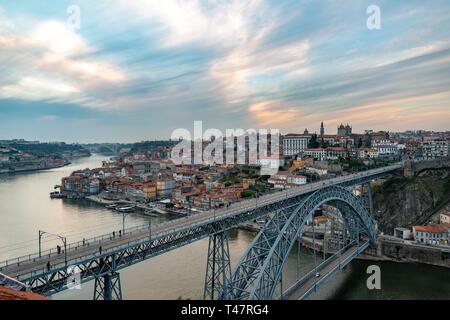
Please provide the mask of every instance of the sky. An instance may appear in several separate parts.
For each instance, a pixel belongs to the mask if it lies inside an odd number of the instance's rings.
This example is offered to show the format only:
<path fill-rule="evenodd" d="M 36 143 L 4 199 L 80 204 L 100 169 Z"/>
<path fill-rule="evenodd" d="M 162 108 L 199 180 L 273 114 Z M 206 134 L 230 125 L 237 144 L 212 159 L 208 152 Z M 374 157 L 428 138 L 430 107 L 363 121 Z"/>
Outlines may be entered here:
<path fill-rule="evenodd" d="M 379 1 L 329 0 L 204 0 L 168 0 L 52 1 L 0 0 L 0 139 L 22 138 L 31 140 L 81 142 L 127 142 L 169 138 L 175 129 L 184 128 L 193 131 L 194 121 L 203 121 L 203 128 L 231 129 L 236 128 L 252 128 L 279 129 L 282 133 L 301 132 L 306 128 L 313 132 L 320 129 L 320 121 L 324 122 L 326 133 L 333 134 L 340 123 L 353 125 L 353 132 L 362 132 L 366 129 L 396 131 L 419 129 L 441 131 L 450 130 L 450 4 L 447 0 L 418 1 L 414 0 Z M 374 4 L 380 8 L 380 29 L 368 28 L 366 21 L 374 16 L 366 9 Z"/>

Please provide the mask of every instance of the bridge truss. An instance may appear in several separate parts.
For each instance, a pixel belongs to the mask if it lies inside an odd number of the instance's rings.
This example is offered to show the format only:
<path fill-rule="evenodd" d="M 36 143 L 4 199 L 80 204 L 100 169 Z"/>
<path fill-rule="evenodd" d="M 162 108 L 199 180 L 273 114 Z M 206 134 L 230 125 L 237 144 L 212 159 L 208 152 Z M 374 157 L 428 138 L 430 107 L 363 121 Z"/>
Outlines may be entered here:
<path fill-rule="evenodd" d="M 365 204 L 348 190 L 342 187 L 330 186 L 319 190 L 307 196 L 296 204 L 286 206 L 276 211 L 273 217 L 258 234 L 233 271 L 231 278 L 227 281 L 227 285 L 223 287 L 220 298 L 233 300 L 250 299 L 265 300 L 272 299 L 281 277 L 283 268 L 287 260 L 288 255 L 294 244 L 299 238 L 306 223 L 313 215 L 316 208 L 326 203 L 335 203 L 341 212 L 353 241 L 359 241 L 360 232 L 370 239 L 371 244 L 375 243 L 376 236 L 374 223 Z"/>
<path fill-rule="evenodd" d="M 304 224 L 311 216 L 314 209 L 324 203 L 333 203 L 341 212 L 354 239 L 361 230 L 373 243 L 375 239 L 375 227 L 366 206 L 370 207 L 371 201 L 364 201 L 354 195 L 347 189 L 355 185 L 368 183 L 372 180 L 391 174 L 390 170 L 372 174 L 356 175 L 350 179 L 328 185 L 324 182 L 322 187 L 315 191 L 296 194 L 286 193 L 286 197 L 280 198 L 273 202 L 251 208 L 247 207 L 236 213 L 217 216 L 185 226 L 158 233 L 150 232 L 147 226 L 128 232 L 143 234 L 139 239 L 98 253 L 54 265 L 49 269 L 33 271 L 29 273 L 6 273 L 26 284 L 34 292 L 49 295 L 65 290 L 75 275 L 81 283 L 95 280 L 95 299 L 122 299 L 119 270 L 142 261 L 204 238 L 210 237 L 204 295 L 205 298 L 219 299 L 269 299 L 273 297 L 276 284 L 280 279 L 283 265 L 294 242 L 302 232 Z M 269 216 L 272 217 L 257 236 L 231 274 L 230 270 L 229 253 L 226 232 L 246 222 Z M 17 269 L 24 263 L 33 263 L 33 257 L 24 262 L 17 260 Z M 0 265 L 0 272 L 9 271 L 11 266 Z M 80 248 L 70 247 L 75 251 Z"/>

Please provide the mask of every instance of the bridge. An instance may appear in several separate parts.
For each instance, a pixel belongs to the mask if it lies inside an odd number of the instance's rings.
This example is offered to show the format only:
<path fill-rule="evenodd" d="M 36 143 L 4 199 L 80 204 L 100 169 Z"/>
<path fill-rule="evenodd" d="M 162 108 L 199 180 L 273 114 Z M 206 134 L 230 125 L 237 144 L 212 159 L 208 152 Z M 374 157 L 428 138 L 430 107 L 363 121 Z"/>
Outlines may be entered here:
<path fill-rule="evenodd" d="M 337 272 L 345 267 L 355 257 L 366 249 L 370 244 L 369 240 L 361 244 L 357 241 L 353 241 L 334 254 L 293 284 L 283 293 L 281 298 L 287 300 L 299 300 L 308 298 L 312 294 L 316 292 L 323 284 Z"/>
<path fill-rule="evenodd" d="M 353 246 L 341 256 L 350 252 L 349 261 L 365 247 L 360 245 L 354 252 L 354 243 L 363 238 L 367 245 L 375 243 L 376 235 L 375 225 L 371 217 L 371 200 L 370 181 L 392 174 L 402 168 L 402 164 L 393 165 L 313 183 L 235 203 L 225 208 L 199 213 L 161 224 L 135 227 L 123 233 L 108 234 L 68 244 L 59 252 L 53 249 L 35 253 L 25 256 L 0 262 L 0 272 L 25 284 L 34 292 L 49 295 L 59 292 L 68 288 L 74 280 L 82 282 L 95 281 L 94 299 L 122 299 L 119 270 L 209 236 L 209 244 L 204 295 L 204 299 L 272 299 L 279 286 L 283 267 L 295 241 L 299 238 L 305 225 L 311 218 L 316 208 L 326 203 L 339 209 L 346 224 L 349 241 Z M 231 271 L 226 231 L 237 227 L 244 223 L 263 217 L 269 217 L 268 222 L 256 237 L 234 269 Z M 335 270 L 333 255 L 320 267 L 324 270 Z M 364 185 L 366 192 L 358 197 L 350 190 L 357 185 Z M 326 272 L 318 283 L 324 282 L 328 277 Z M 304 289 L 295 290 L 290 287 L 290 291 L 303 292 Z"/>
<path fill-rule="evenodd" d="M 441 158 L 426 160 L 409 160 L 405 161 L 404 166 L 404 175 L 407 177 L 412 177 L 426 170 L 436 170 L 450 168 L 450 157 L 444 157 L 446 158 Z"/>

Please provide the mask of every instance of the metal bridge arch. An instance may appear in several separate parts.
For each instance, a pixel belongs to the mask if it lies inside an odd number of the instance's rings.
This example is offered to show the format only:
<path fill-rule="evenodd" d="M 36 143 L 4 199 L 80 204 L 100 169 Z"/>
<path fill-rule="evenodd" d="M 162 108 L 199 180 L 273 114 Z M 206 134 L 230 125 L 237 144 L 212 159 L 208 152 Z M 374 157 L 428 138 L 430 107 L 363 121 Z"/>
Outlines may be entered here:
<path fill-rule="evenodd" d="M 331 186 L 319 190 L 308 196 L 296 205 L 280 209 L 258 234 L 243 256 L 234 270 L 228 285 L 224 289 L 220 298 L 233 300 L 248 299 L 267 300 L 272 299 L 289 253 L 300 235 L 307 220 L 311 218 L 315 209 L 323 204 L 331 202 L 337 202 L 350 231 L 355 237 L 359 229 L 364 232 L 373 244 L 376 240 L 376 233 L 373 219 L 362 201 L 345 188 L 337 186 Z"/>

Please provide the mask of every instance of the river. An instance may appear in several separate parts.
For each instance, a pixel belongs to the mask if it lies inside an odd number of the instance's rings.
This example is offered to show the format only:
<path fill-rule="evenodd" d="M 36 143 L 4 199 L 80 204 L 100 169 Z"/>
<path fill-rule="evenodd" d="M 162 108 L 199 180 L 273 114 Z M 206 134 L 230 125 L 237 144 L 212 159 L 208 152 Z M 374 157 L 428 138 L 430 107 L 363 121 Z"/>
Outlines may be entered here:
<path fill-rule="evenodd" d="M 101 206 L 85 201 L 50 199 L 49 193 L 56 184 L 60 184 L 61 178 L 78 169 L 99 167 L 106 158 L 98 154 L 91 157 L 73 160 L 70 166 L 44 171 L 25 173 L 16 175 L 0 176 L 0 261 L 38 251 L 38 230 L 66 236 L 69 242 L 122 229 L 122 216 Z M 442 268 L 414 264 L 376 263 L 381 269 L 381 290 L 368 290 L 366 286 L 367 275 L 366 269 L 372 262 L 355 260 L 315 294 L 314 299 L 450 299 L 450 270 Z M 125 299 L 202 299 L 208 240 L 204 239 L 124 269 L 120 271 L 122 291 Z M 283 273 L 283 286 L 287 287 L 295 278 L 297 274 L 304 274 L 321 261 L 319 254 L 316 259 L 311 251 L 301 250 L 300 263 L 298 267 L 297 250 L 293 250 Z M 232 265 L 236 263 L 254 237 L 253 233 L 241 230 L 235 230 L 230 233 L 230 252 Z M 93 299 L 93 281 L 82 285 L 80 290 L 68 290 L 54 295 L 52 299 Z M 165 221 L 171 217 L 162 216 L 149 218 L 135 213 L 126 217 L 126 227 L 148 224 L 148 219 L 152 219 L 153 224 Z M 60 240 L 51 235 L 43 238 L 43 249 L 57 246 Z"/>

